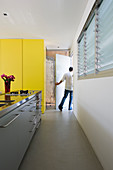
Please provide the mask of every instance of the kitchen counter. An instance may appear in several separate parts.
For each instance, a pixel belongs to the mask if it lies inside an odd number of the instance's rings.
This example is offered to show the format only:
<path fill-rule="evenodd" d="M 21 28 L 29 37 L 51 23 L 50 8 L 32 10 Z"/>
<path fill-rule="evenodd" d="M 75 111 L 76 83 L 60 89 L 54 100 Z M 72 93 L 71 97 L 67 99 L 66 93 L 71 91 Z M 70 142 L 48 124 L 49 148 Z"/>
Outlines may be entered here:
<path fill-rule="evenodd" d="M 0 97 L 0 118 L 7 114 L 9 112 L 21 105 L 26 102 L 32 98 L 41 91 L 37 90 L 29 90 L 27 94 L 20 94 L 20 92 L 18 89 L 18 94 L 9 94 L 11 93 L 1 94 Z"/>
<path fill-rule="evenodd" d="M 0 105 L 1 103 L 0 112 L 0 134 L 1 138 L 0 139 L 0 170 L 18 170 L 20 164 L 32 139 L 36 131 L 39 127 L 41 123 L 41 107 L 42 95 L 42 91 L 34 90 L 28 90 L 24 91 L 22 90 L 18 91 L 14 92 L 15 91 L 12 92 L 0 95 Z"/>

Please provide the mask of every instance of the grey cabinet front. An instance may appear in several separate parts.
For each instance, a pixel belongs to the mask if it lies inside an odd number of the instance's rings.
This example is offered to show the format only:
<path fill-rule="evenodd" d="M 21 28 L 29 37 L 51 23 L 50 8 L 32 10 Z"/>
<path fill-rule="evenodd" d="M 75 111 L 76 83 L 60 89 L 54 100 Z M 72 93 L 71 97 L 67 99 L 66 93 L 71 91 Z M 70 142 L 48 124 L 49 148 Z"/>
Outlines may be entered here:
<path fill-rule="evenodd" d="M 9 113 L 0 119 L 0 170 L 18 170 L 18 168 L 26 151 L 31 140 L 35 132 L 37 127 L 39 126 L 41 118 L 41 93 L 39 96 L 39 101 L 34 97 L 30 100 L 28 100 L 25 104 L 21 105 L 14 110 Z"/>
<path fill-rule="evenodd" d="M 0 120 L 0 170 L 17 170 L 18 168 L 18 148 L 19 134 L 18 136 L 19 128 L 19 116 L 21 115 L 15 114 L 11 114 L 13 113 L 9 114 Z"/>

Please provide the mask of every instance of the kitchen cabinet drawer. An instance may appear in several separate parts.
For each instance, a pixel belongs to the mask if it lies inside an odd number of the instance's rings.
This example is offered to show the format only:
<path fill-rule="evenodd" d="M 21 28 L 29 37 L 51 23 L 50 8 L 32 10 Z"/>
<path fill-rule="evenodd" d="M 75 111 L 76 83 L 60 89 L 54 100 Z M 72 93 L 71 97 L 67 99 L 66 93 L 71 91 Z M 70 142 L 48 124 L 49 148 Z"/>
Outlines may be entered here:
<path fill-rule="evenodd" d="M 18 148 L 19 134 L 18 136 L 19 130 L 19 116 L 21 115 L 17 114 L 12 114 L 12 113 L 8 115 L 1 119 L 0 120 L 0 170 L 10 170 L 8 169 L 17 170 L 18 168 L 18 158 L 19 152 Z"/>

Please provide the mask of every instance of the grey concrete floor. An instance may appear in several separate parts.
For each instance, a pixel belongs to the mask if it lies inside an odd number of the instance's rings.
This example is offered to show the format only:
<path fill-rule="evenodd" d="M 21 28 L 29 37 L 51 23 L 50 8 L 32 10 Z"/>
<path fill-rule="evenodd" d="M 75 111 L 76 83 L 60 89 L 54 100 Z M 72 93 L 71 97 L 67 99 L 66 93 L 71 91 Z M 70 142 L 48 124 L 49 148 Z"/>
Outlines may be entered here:
<path fill-rule="evenodd" d="M 61 112 L 54 110 L 47 110 L 42 116 L 42 120 L 41 124 L 39 128 L 36 132 L 33 138 L 22 162 L 20 166 L 19 170 L 103 170 L 103 169 L 86 137 L 79 125 L 72 111 L 65 111 Z"/>

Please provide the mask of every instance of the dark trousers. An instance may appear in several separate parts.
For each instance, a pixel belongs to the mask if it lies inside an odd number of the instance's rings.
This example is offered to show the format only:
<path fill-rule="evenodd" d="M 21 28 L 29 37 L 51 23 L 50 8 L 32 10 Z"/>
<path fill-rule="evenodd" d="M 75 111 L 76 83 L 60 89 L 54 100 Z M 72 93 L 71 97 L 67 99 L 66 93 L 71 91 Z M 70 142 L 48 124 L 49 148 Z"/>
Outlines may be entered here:
<path fill-rule="evenodd" d="M 69 97 L 69 105 L 68 109 L 70 110 L 72 107 L 71 108 L 73 97 L 73 91 L 69 90 L 66 90 L 65 88 L 64 97 L 63 96 L 62 100 L 59 106 L 61 108 L 63 108 L 64 103 L 69 93 L 70 96 Z"/>

